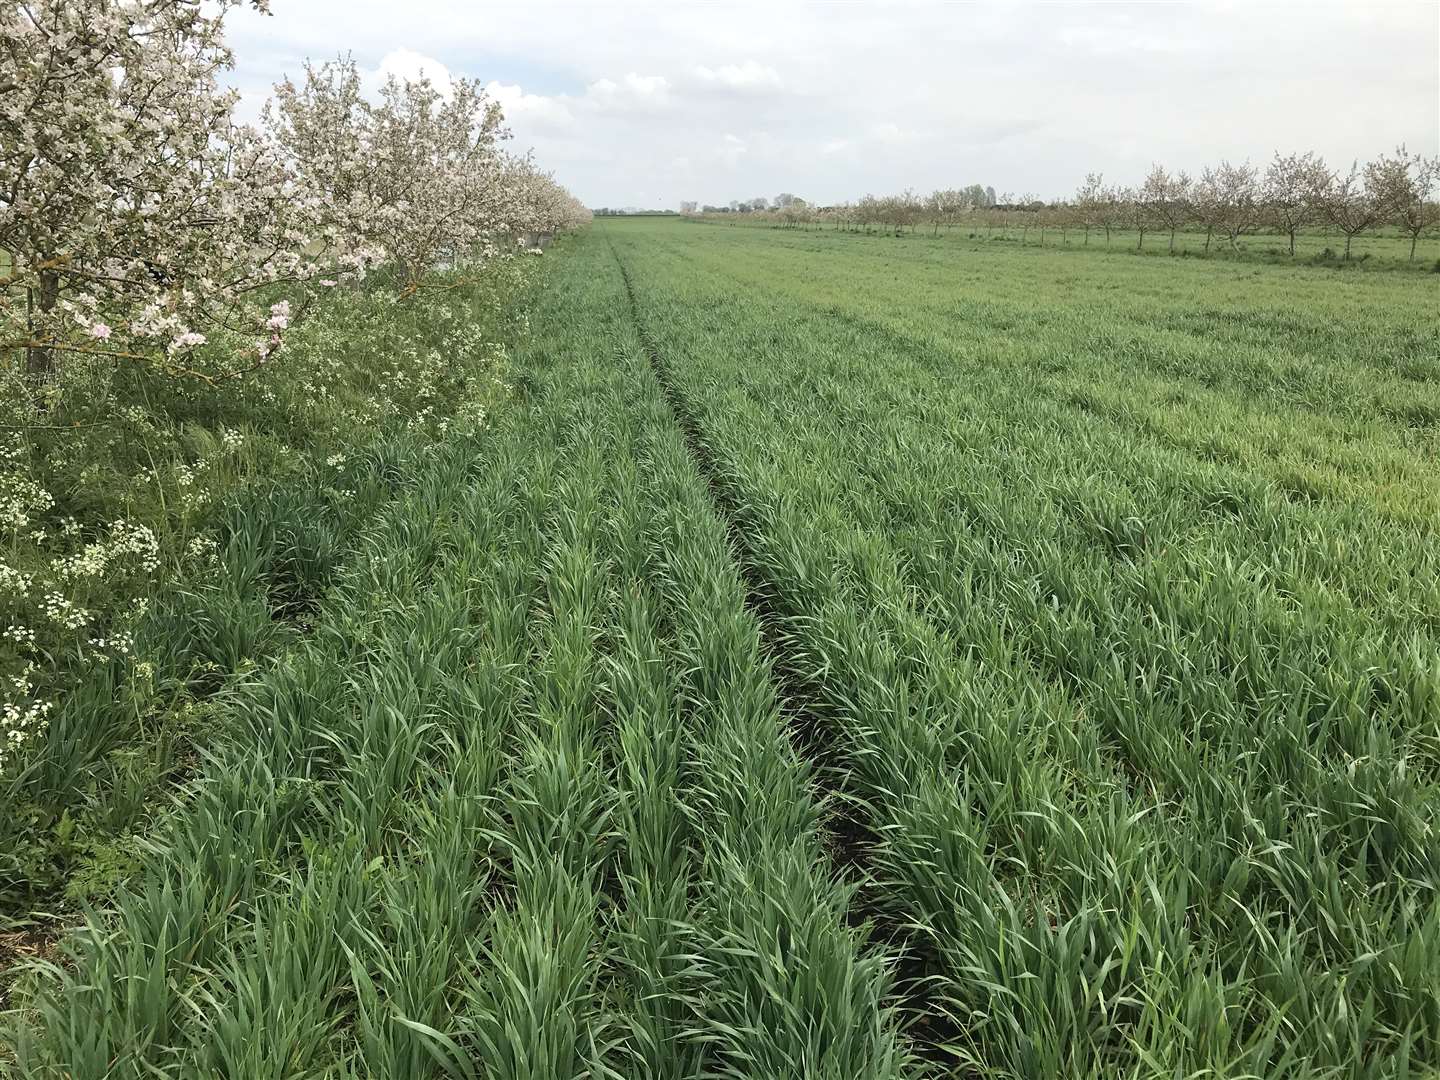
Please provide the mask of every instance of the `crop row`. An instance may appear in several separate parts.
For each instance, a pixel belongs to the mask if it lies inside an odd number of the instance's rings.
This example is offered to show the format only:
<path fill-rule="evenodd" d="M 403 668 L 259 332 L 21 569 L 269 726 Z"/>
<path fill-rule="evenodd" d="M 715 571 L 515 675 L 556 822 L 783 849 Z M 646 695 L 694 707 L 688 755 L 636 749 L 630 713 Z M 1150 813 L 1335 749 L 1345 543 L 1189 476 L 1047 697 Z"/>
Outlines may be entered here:
<path fill-rule="evenodd" d="M 911 305 L 887 321 L 866 310 L 877 294 L 931 285 L 851 261 L 845 290 L 805 266 L 757 240 L 749 263 L 732 249 L 724 266 L 620 233 L 617 246 L 634 282 L 638 313 L 777 619 L 776 630 L 831 736 L 835 783 L 851 796 L 870 837 L 870 897 L 929 959 L 929 1009 L 951 1014 L 938 1039 L 961 1066 L 999 1075 L 1198 1074 L 1390 1076 L 1438 1060 L 1440 940 L 1434 848 L 1437 692 L 1431 605 L 1405 588 L 1407 574 L 1433 564 L 1433 538 L 1411 518 L 1380 522 L 1339 497 L 1292 501 L 1267 480 L 1264 459 L 1206 460 L 1128 418 L 1085 410 L 1027 359 L 1070 342 L 1036 322 L 1027 353 L 984 365 L 974 354 L 995 349 L 991 332 Z M 1118 366 L 1086 370 L 1098 394 L 1114 391 Z M 1226 358 L 1217 348 L 1211 374 L 1225 386 Z"/>
<path fill-rule="evenodd" d="M 724 531 L 637 344 L 613 262 L 599 249 L 577 253 L 551 292 L 517 387 L 521 401 L 486 434 L 440 445 L 375 516 L 317 604 L 312 629 L 217 708 L 224 726 L 169 825 L 154 836 L 138 881 L 88 920 L 13 1031 L 22 1071 L 36 1075 L 349 1075 L 886 1077 L 913 1071 L 890 1001 L 887 967 L 846 923 L 850 895 L 830 874 L 809 768 L 794 751 Z"/>

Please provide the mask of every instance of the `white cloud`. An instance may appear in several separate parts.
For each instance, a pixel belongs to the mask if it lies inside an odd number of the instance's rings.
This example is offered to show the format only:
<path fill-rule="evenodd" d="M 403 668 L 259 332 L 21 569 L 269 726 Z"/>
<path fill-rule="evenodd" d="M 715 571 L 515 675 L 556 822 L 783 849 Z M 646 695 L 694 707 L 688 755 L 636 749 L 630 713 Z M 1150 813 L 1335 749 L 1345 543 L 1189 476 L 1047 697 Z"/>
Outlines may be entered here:
<path fill-rule="evenodd" d="M 646 97 L 663 96 L 668 90 L 670 82 L 662 76 L 644 76 L 631 72 L 624 77 L 624 84 L 627 89 L 638 96 Z"/>
<path fill-rule="evenodd" d="M 732 133 L 726 133 L 722 138 L 720 145 L 713 154 L 713 158 L 730 170 L 734 170 L 739 164 L 748 151 L 749 147 L 746 140 Z"/>
<path fill-rule="evenodd" d="M 618 113 L 637 112 L 652 112 L 667 107 L 671 101 L 671 85 L 668 79 L 659 75 L 642 75 L 632 71 L 615 80 L 605 76 L 590 83 L 580 104 L 582 108 Z"/>
<path fill-rule="evenodd" d="M 528 135 L 540 133 L 565 131 L 574 127 L 576 119 L 567 102 L 560 98 L 525 93 L 520 86 L 492 81 L 486 85 L 486 92 L 502 105 L 507 125 Z"/>
<path fill-rule="evenodd" d="M 872 126 L 868 132 L 874 141 L 885 144 L 892 144 L 907 143 L 922 137 L 922 132 L 903 127 L 892 121 L 885 121 Z"/>
<path fill-rule="evenodd" d="M 693 68 L 693 74 L 699 83 L 739 92 L 750 92 L 781 89 L 783 83 L 777 71 L 772 67 L 750 60 L 740 64 L 726 64 L 714 69 L 700 64 Z"/>
<path fill-rule="evenodd" d="M 391 76 L 400 81 L 416 81 L 426 76 L 443 98 L 448 98 L 451 92 L 452 80 L 450 69 L 443 63 L 433 57 L 403 47 L 390 51 L 384 55 L 376 68 L 362 71 L 362 90 L 370 97 L 376 97 L 380 89 Z"/>
<path fill-rule="evenodd" d="M 1154 160 L 1193 171 L 1220 158 L 1265 160 L 1273 150 L 1314 149 L 1336 164 L 1386 151 L 1403 140 L 1415 151 L 1440 154 L 1440 85 L 1434 0 L 1313 0 L 1302 9 L 1281 0 L 1195 0 L 1182 4 L 1059 4 L 875 0 L 868 4 L 816 5 L 786 0 L 736 0 L 701 5 L 645 0 L 602 6 L 563 0 L 464 6 L 440 0 L 273 0 L 271 19 L 238 9 L 228 20 L 239 66 L 232 75 L 249 110 L 283 73 L 297 73 L 306 55 L 322 60 L 350 50 L 371 79 L 425 69 L 437 82 L 459 74 L 482 78 L 505 107 L 517 149 L 530 148 L 590 205 L 676 205 L 684 198 L 715 203 L 787 190 L 821 202 L 890 190 L 982 183 L 1004 190 L 1065 194 L 1094 169 L 1121 182 L 1136 182 Z"/>

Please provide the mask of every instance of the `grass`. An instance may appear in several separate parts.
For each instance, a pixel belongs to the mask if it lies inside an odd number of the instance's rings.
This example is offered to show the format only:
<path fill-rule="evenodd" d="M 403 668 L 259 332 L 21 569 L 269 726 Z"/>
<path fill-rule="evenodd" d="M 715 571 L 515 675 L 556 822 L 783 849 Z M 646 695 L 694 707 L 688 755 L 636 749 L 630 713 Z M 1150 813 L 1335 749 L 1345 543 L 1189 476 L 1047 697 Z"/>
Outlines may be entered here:
<path fill-rule="evenodd" d="M 67 367 L 38 414 L 25 388 L 3 398 L 5 454 L 0 487 L 46 491 L 50 503 L 4 525 L 3 571 L 34 584 L 0 594 L 0 621 L 34 632 L 29 644 L 8 637 L 0 647 L 0 672 L 7 686 L 28 668 L 35 697 L 52 702 L 47 731 L 4 758 L 0 773 L 0 961 L 43 945 L 87 903 L 102 902 L 140 866 L 147 837 L 169 810 L 168 791 L 195 774 L 231 682 L 273 661 L 309 629 L 317 602 L 375 514 L 398 497 L 440 431 L 472 430 L 504 395 L 504 342 L 516 339 L 513 301 L 527 286 L 502 270 L 484 288 L 397 306 L 385 286 L 337 294 L 328 321 L 308 324 L 294 336 L 283 363 L 254 378 L 205 391 L 131 368 Z M 47 617 L 42 599 L 52 589 L 90 614 L 78 628 Z M 141 535 L 150 543 L 146 562 L 111 543 L 115 535 Z M 85 574 L 56 573 L 54 568 L 87 563 Z"/>
<path fill-rule="evenodd" d="M 1122 254 L 622 220 L 601 222 L 559 255 L 512 361 L 513 391 L 486 426 L 389 434 L 352 460 L 354 500 L 327 504 L 302 483 L 233 505 L 212 580 L 181 592 L 155 641 L 230 674 L 191 724 L 205 728 L 168 807 L 83 910 L 83 925 L 17 980 L 7 1026 L 18 1076 L 363 1075 L 526 1077 L 1412 1077 L 1440 1068 L 1440 868 L 1434 836 L 1440 760 L 1435 449 L 1440 387 L 1434 277 Z M 278 599 L 305 618 L 247 669 L 252 629 Z"/>
<path fill-rule="evenodd" d="M 1241 236 L 1232 249 L 1226 236 L 1213 234 L 1207 247 L 1205 231 L 1192 228 L 1177 230 L 1172 252 L 1168 229 L 1147 229 L 1143 238 L 1134 228 L 1112 227 L 1108 241 L 1103 228 L 1092 227 L 1087 238 L 1084 228 L 1047 225 L 1043 231 L 1036 222 L 1025 226 L 1018 211 L 1010 224 L 975 221 L 938 229 L 921 222 L 897 235 L 890 229 L 872 224 L 869 229 L 816 224 L 783 226 L 765 217 L 753 218 L 746 215 L 716 215 L 682 218 L 687 224 L 703 224 L 878 237 L 981 250 L 987 245 L 1021 246 L 1087 253 L 1109 253 L 1296 266 L 1319 266 L 1341 271 L 1378 270 L 1434 273 L 1440 262 L 1440 238 L 1428 233 L 1417 242 L 1411 257 L 1411 238 L 1390 226 L 1360 234 L 1352 240 L 1350 258 L 1345 258 L 1345 235 L 1332 227 L 1314 225 L 1296 234 L 1294 255 L 1290 253 L 1288 236 L 1261 229 Z"/>
<path fill-rule="evenodd" d="M 832 784 L 850 797 L 871 840 L 865 893 L 930 976 L 919 1011 L 953 1018 L 936 1049 L 951 1068 L 1003 1075 L 1097 1075 L 1140 1069 L 1183 1075 L 1392 1075 L 1436 1060 L 1434 563 L 1434 283 L 1421 278 L 1377 277 L 1340 285 L 1315 270 L 1109 256 L 897 245 L 883 238 L 620 226 L 609 231 L 634 283 L 638 314 L 693 425 L 816 712 L 829 725 Z"/>

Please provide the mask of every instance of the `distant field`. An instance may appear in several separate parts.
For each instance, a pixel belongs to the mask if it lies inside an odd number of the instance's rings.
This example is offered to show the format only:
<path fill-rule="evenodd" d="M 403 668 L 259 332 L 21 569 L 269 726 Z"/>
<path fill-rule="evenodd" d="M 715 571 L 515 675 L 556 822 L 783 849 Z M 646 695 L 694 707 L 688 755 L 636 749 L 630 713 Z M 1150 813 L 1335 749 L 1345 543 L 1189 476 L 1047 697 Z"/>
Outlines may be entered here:
<path fill-rule="evenodd" d="M 1204 231 L 1182 230 L 1175 235 L 1175 254 L 1216 259 L 1262 258 L 1301 263 L 1322 258 L 1344 267 L 1345 237 L 1332 229 L 1311 227 L 1297 235 L 1295 256 L 1289 254 L 1288 237 L 1263 231 L 1242 236 L 1233 251 L 1224 236 L 1213 236 L 1207 251 Z M 907 240 L 971 244 L 996 242 L 1063 249 L 1108 250 L 1104 229 L 1091 228 L 1087 244 L 1084 229 L 1047 226 L 1042 237 L 1040 228 L 1033 223 L 1023 230 L 1018 221 L 1010 227 L 973 222 L 940 229 L 921 223 L 898 239 Z M 1440 250 L 1440 235 L 1429 234 L 1418 242 L 1411 260 L 1410 239 L 1389 228 L 1361 234 L 1352 243 L 1351 268 L 1383 266 L 1388 269 L 1406 269 L 1416 272 L 1433 272 Z M 1130 228 L 1111 229 L 1108 251 L 1169 255 L 1169 233 L 1165 230 L 1147 230 L 1143 238 Z M 710 225 L 750 227 L 783 231 L 837 232 L 832 223 L 782 228 L 765 219 L 730 214 L 683 220 Z M 875 226 L 872 235 L 882 234 L 885 229 Z"/>
<path fill-rule="evenodd" d="M 236 690 L 191 799 L 97 936 L 77 946 L 73 981 L 35 1019 L 71 1075 L 330 1075 L 549 1077 L 1420 1078 L 1440 1066 L 1440 276 L 1224 260 L 1168 259 L 971 241 L 714 227 L 651 219 L 605 221 L 558 247 L 528 347 L 513 360 L 516 397 L 484 435 L 413 458 L 316 605 L 313 634 Z"/>

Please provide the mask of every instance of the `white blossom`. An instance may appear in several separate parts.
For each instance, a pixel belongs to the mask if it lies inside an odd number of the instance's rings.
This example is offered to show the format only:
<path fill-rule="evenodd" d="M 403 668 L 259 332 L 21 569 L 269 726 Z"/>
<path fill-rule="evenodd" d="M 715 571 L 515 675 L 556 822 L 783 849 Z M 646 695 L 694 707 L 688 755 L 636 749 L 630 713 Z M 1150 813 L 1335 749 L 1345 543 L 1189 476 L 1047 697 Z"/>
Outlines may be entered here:
<path fill-rule="evenodd" d="M 0 8 L 0 246 L 12 259 L 0 296 L 0 351 L 24 348 L 31 377 L 44 381 L 74 352 L 148 361 L 161 370 L 216 378 L 244 369 L 244 355 L 226 348 L 195 356 L 200 347 L 250 326 L 276 333 L 292 326 L 314 296 L 310 282 L 323 269 L 355 269 L 357 258 L 323 235 L 324 196 L 298 177 L 269 139 L 232 119 L 236 93 L 221 89 L 217 78 L 233 59 L 222 34 L 224 15 L 241 0 L 144 0 L 33 0 Z M 257 295 L 283 285 L 296 305 L 283 326 L 271 325 Z"/>

